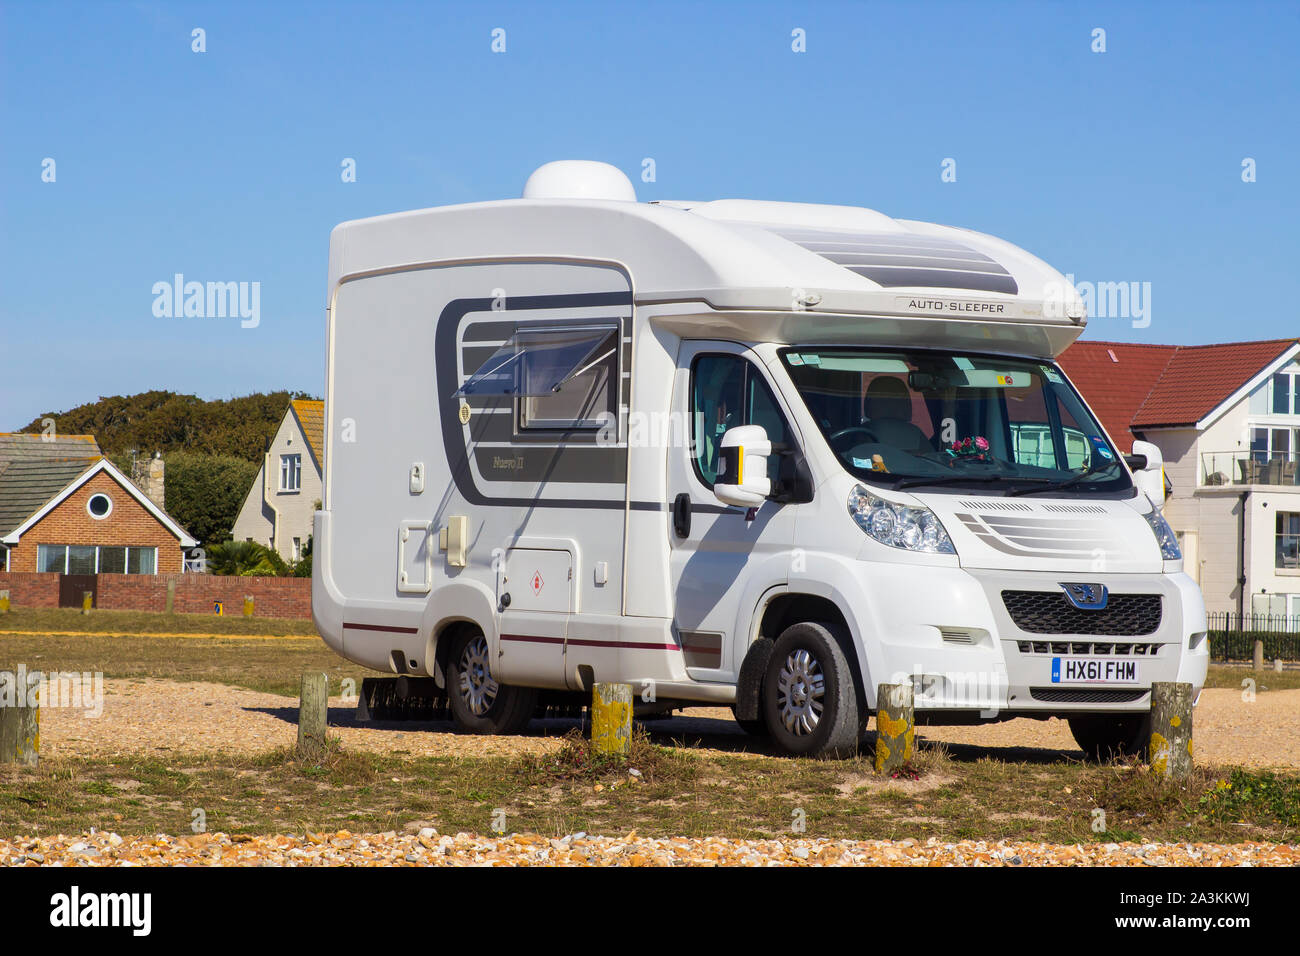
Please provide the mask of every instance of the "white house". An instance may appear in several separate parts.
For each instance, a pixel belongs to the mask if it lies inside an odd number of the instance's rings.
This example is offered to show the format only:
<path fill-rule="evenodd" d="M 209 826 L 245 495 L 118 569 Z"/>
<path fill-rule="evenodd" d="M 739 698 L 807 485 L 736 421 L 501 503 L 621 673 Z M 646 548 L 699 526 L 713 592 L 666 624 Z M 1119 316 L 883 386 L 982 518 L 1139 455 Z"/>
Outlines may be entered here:
<path fill-rule="evenodd" d="M 323 401 L 293 400 L 267 449 L 258 474 L 243 503 L 232 529 L 233 540 L 255 541 L 270 547 L 288 561 L 299 559 L 312 531 L 313 515 L 322 497 Z"/>
<path fill-rule="evenodd" d="M 1285 617 L 1290 630 L 1300 627 L 1300 339 L 1287 339 L 1188 347 L 1088 341 L 1075 342 L 1060 361 L 1117 443 L 1124 449 L 1136 437 L 1160 446 L 1171 491 L 1164 513 L 1182 542 L 1188 572 L 1199 580 L 1209 612 Z"/>

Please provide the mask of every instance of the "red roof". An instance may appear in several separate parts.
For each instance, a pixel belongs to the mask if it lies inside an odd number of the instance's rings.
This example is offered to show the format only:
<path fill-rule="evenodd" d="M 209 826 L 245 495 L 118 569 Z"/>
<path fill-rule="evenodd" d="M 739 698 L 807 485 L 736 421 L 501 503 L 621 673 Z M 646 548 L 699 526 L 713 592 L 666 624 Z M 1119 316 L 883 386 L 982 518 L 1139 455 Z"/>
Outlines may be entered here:
<path fill-rule="evenodd" d="M 1059 362 L 1096 414 L 1112 440 L 1121 446 L 1134 439 L 1130 426 L 1135 416 L 1177 350 L 1177 346 L 1085 341 L 1076 341 L 1059 357 Z"/>
<path fill-rule="evenodd" d="M 1109 434 L 1116 441 L 1135 437 L 1132 431 L 1155 426 L 1191 425 L 1201 420 L 1300 341 L 1295 338 L 1197 346 L 1176 346 L 1087 341 L 1076 342 L 1059 358 L 1062 366 L 1098 415 Z"/>

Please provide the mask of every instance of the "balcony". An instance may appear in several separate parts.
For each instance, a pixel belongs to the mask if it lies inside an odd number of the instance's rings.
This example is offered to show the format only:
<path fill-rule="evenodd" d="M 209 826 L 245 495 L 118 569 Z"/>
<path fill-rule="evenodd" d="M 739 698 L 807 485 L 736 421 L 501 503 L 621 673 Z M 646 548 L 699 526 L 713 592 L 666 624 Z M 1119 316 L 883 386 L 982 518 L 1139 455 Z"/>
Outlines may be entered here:
<path fill-rule="evenodd" d="M 1201 454 L 1201 486 L 1241 485 L 1257 485 L 1291 487 L 1300 487 L 1298 476 L 1300 464 L 1295 455 L 1280 454 L 1268 455 L 1256 452 L 1228 452 L 1214 453 L 1209 452 Z"/>

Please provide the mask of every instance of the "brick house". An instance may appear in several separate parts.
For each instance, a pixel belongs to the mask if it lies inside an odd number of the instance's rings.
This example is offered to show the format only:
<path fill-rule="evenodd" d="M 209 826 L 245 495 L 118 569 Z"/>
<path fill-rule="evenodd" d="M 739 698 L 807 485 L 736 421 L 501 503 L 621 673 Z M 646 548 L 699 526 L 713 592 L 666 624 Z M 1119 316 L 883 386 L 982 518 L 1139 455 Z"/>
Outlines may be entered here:
<path fill-rule="evenodd" d="M 1156 444 L 1162 451 L 1169 497 L 1163 511 L 1181 541 L 1186 571 L 1200 583 L 1210 613 L 1263 617 L 1288 630 L 1300 630 L 1300 340 L 1290 339 L 1189 346 L 1077 341 L 1060 356 L 1061 363 L 1117 445 L 1126 450 L 1136 437 Z"/>
<path fill-rule="evenodd" d="M 253 541 L 270 547 L 288 561 L 298 560 L 312 533 L 315 510 L 322 497 L 322 477 L 324 417 L 322 400 L 292 400 L 281 423 L 266 449 L 262 466 L 247 494 L 232 528 L 232 539 Z"/>
<path fill-rule="evenodd" d="M 198 544 L 148 495 L 103 457 L 92 436 L 0 435 L 0 569 L 13 572 L 53 572 L 78 575 L 179 573 L 183 568 L 183 551 Z"/>

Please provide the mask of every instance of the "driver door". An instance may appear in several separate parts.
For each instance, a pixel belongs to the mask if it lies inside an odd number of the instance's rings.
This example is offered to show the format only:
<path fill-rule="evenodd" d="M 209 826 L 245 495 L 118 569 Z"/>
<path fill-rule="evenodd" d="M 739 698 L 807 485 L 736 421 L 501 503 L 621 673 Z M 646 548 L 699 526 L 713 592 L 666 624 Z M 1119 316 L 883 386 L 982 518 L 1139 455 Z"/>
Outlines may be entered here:
<path fill-rule="evenodd" d="M 675 620 L 691 677 L 702 680 L 733 680 L 741 662 L 735 658 L 735 627 L 741 601 L 757 574 L 773 586 L 788 582 L 789 553 L 793 544 L 796 505 L 767 501 L 757 509 L 723 506 L 711 491 L 718 467 L 720 440 L 725 429 L 748 424 L 763 425 L 771 441 L 798 444 L 789 424 L 791 417 L 767 379 L 761 362 L 751 350 L 731 342 L 682 342 L 671 407 L 676 420 L 684 422 L 687 441 L 677 442 L 669 451 L 668 486 L 672 515 L 667 525 L 671 543 L 670 580 L 674 595 Z M 775 479 L 781 458 L 775 454 L 768 458 L 769 476 Z"/>

